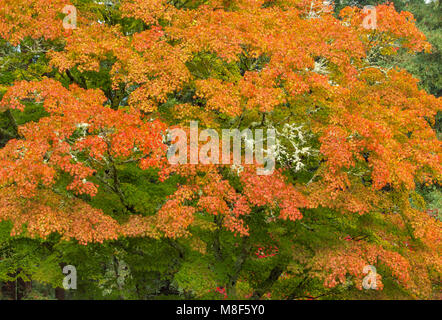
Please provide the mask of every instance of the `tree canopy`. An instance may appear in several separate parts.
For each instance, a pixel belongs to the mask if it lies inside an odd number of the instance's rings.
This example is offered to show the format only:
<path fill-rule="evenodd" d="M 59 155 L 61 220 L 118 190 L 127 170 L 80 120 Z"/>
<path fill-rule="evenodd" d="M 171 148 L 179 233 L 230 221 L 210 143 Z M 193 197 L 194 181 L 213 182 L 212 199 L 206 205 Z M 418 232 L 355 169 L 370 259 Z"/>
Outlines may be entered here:
<path fill-rule="evenodd" d="M 34 281 L 33 289 L 26 288 L 27 297 L 49 298 L 38 286 L 61 287 L 63 275 L 59 266 L 72 265 L 78 269 L 78 289 L 68 292 L 72 298 L 147 299 L 167 298 L 264 299 L 439 298 L 442 262 L 441 217 L 430 213 L 440 208 L 441 144 L 437 134 L 442 101 L 440 97 L 440 30 L 430 22 L 438 19 L 426 13 L 433 4 L 411 3 L 405 7 L 390 3 L 375 3 L 376 28 L 363 25 L 368 13 L 359 5 L 340 7 L 308 0 L 71 0 L 0 0 L 0 281 Z M 168 128 L 187 128 L 190 120 L 197 120 L 201 128 L 221 129 L 275 129 L 277 133 L 277 168 L 270 176 L 256 173 L 257 163 L 234 166 L 227 164 L 170 164 L 165 156 L 170 143 L 166 138 Z M 363 290 L 362 284 L 367 264 L 377 267 L 377 290 Z M 75 28 L 66 29 L 63 24 L 65 4 L 76 7 Z M 404 10 L 419 5 L 417 25 L 413 14 Z"/>

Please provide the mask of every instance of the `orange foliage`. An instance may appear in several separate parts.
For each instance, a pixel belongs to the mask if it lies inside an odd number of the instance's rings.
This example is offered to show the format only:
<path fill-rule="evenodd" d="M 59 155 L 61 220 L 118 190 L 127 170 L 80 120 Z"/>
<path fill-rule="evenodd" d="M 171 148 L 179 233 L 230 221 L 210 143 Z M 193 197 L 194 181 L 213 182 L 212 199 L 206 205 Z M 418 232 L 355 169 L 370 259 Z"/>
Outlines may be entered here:
<path fill-rule="evenodd" d="M 354 277 L 360 289 L 363 266 L 381 263 L 389 268 L 396 279 L 405 286 L 419 287 L 409 273 L 430 266 L 440 271 L 441 225 L 423 212 L 410 208 L 408 198 L 416 183 L 441 183 L 441 146 L 429 122 L 442 107 L 442 101 L 419 89 L 416 79 L 403 70 L 385 70 L 371 63 L 370 58 L 374 50 L 382 55 L 394 54 L 393 48 L 401 47 L 414 52 L 430 49 L 424 35 L 414 25 L 412 15 L 406 12 L 397 13 L 392 5 L 377 5 L 377 28 L 373 30 L 362 27 L 364 12 L 357 8 L 344 8 L 338 20 L 330 12 L 299 0 L 209 0 L 195 10 L 179 9 L 165 0 L 120 1 L 123 17 L 142 20 L 146 26 L 143 31 L 126 34 L 119 25 L 100 24 L 91 16 L 85 17 L 76 29 L 64 34 L 59 14 L 66 3 L 62 1 L 34 0 L 30 1 L 2 0 L 0 4 L 0 36 L 15 46 L 26 37 L 64 40 L 64 50 L 47 52 L 51 65 L 61 73 L 75 68 L 79 73 L 100 71 L 102 62 L 110 61 L 111 90 L 123 90 L 127 96 L 129 108 L 108 107 L 106 97 L 100 89 L 82 89 L 74 83 L 67 89 L 58 81 L 49 79 L 33 82 L 17 82 L 7 90 L 0 103 L 0 110 L 24 109 L 24 99 L 42 104 L 49 116 L 19 127 L 19 139 L 10 140 L 0 151 L 0 220 L 12 220 L 17 235 L 26 224 L 29 236 L 46 237 L 54 231 L 83 243 L 115 239 L 119 236 L 182 237 L 189 234 L 189 228 L 197 225 L 199 215 L 213 219 L 229 231 L 242 236 L 250 234 L 244 218 L 258 208 L 265 210 L 269 217 L 295 221 L 302 218 L 301 208 L 327 207 L 343 212 L 366 214 L 374 211 L 388 213 L 399 209 L 402 218 L 397 225 L 409 224 L 415 239 L 421 241 L 423 248 L 401 254 L 376 244 L 347 241 L 340 247 L 319 252 L 313 262 L 328 288 L 345 283 L 347 274 Z M 280 122 L 282 117 L 306 123 L 319 138 L 320 164 L 314 176 L 303 187 L 289 183 L 279 169 L 269 176 L 257 176 L 253 165 L 236 174 L 224 165 L 166 165 L 163 137 L 166 125 L 155 117 L 158 106 L 167 101 L 170 94 L 178 91 L 188 85 L 195 89 L 194 102 L 179 103 L 175 108 L 178 120 L 194 117 L 203 118 L 210 124 L 219 114 L 240 120 L 248 112 L 274 123 Z M 153 217 L 131 215 L 123 225 L 77 198 L 68 200 L 54 191 L 57 180 L 64 173 L 71 177 L 67 190 L 77 195 L 96 196 L 98 186 L 93 175 L 107 166 L 136 161 L 140 168 L 157 167 L 163 178 L 177 173 L 187 179 Z M 222 77 L 216 74 L 200 77 L 192 73 L 187 64 L 199 53 L 210 53 L 230 67 L 247 61 L 247 70 Z M 240 186 L 233 187 L 226 177 L 226 171 L 238 178 Z M 146 113 L 155 118 L 147 121 Z"/>

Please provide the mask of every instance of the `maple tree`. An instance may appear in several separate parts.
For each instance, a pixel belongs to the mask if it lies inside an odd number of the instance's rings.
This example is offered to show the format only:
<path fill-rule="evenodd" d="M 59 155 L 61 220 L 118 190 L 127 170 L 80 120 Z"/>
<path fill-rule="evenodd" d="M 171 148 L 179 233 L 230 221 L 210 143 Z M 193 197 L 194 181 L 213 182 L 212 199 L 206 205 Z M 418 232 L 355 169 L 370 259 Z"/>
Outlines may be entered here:
<path fill-rule="evenodd" d="M 415 26 L 412 13 L 396 11 L 392 3 L 376 5 L 377 27 L 369 30 L 361 25 L 366 13 L 358 7 L 345 7 L 336 15 L 325 5 L 303 0 L 175 0 L 70 1 L 34 0 L 30 2 L 0 0 L 0 35 L 6 53 L 28 59 L 2 80 L 0 107 L 5 120 L 0 133 L 5 141 L 0 152 L 0 244 L 7 244 L 12 257 L 0 256 L 10 267 L 0 270 L 0 280 L 31 279 L 55 286 L 61 286 L 60 263 L 68 263 L 79 267 L 79 297 L 149 298 L 173 294 L 189 298 L 314 299 L 321 297 L 347 298 L 365 294 L 374 298 L 434 298 L 441 275 L 441 221 L 427 214 L 427 204 L 418 190 L 430 186 L 441 187 L 441 145 L 433 126 L 442 101 L 421 89 L 416 78 L 396 66 L 388 68 L 378 62 L 403 51 L 409 54 L 432 50 L 423 33 Z M 271 175 L 257 175 L 255 163 L 238 167 L 225 164 L 170 164 L 166 157 L 168 127 L 186 128 L 190 120 L 199 120 L 201 126 L 220 131 L 224 128 L 279 130 L 277 167 Z M 378 267 L 378 290 L 361 290 L 366 265 Z M 64 30 L 62 9 L 67 4 L 77 7 L 78 17 L 76 29 Z M 18 263 L 16 257 L 27 253 L 31 258 Z M 138 286 L 148 281 L 150 289 Z"/>

